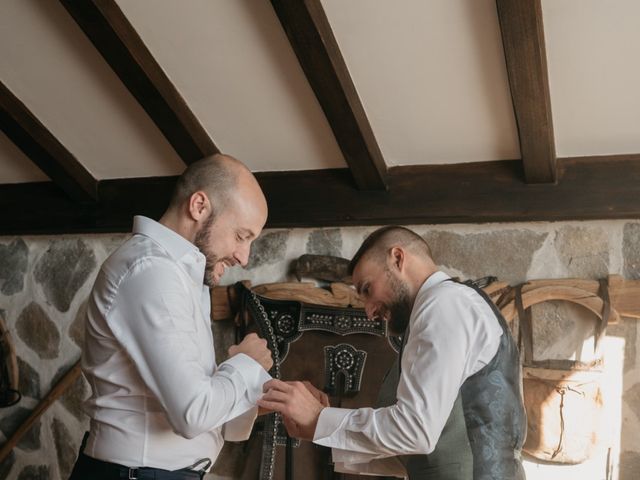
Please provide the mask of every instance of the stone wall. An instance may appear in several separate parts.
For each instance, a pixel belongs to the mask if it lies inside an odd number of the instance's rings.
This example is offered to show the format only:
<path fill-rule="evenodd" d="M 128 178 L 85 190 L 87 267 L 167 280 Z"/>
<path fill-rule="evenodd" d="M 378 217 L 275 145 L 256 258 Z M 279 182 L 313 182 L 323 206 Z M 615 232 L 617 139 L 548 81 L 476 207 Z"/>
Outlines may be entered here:
<path fill-rule="evenodd" d="M 86 299 L 100 264 L 110 252 L 126 239 L 127 235 L 97 235 L 93 236 L 75 236 L 0 238 L 0 311 L 13 337 L 18 354 L 23 398 L 18 405 L 0 410 L 0 441 L 7 437 L 79 356 Z M 593 221 L 580 222 L 425 226 L 412 227 L 430 242 L 436 259 L 448 273 L 466 278 L 494 275 L 513 284 L 529 279 L 574 277 L 595 278 L 615 273 L 631 278 L 640 278 L 640 221 Z M 85 382 L 80 379 L 57 403 L 53 405 L 0 466 L 0 479 L 64 479 L 68 475 L 87 424 L 80 405 L 89 392 Z M 640 471 L 640 358 L 636 354 L 639 344 L 636 320 L 625 320 L 609 328 L 606 348 L 609 372 L 615 394 L 609 403 L 614 424 L 609 434 L 614 477 L 623 480 L 635 479 Z M 233 268 L 225 278 L 225 283 L 247 278 L 255 284 L 295 280 L 289 271 L 290 262 L 306 252 L 350 257 L 372 228 L 347 228 L 276 230 L 267 231 L 255 242 L 248 269 Z M 536 309 L 536 357 L 566 357 L 579 352 L 587 354 L 592 325 L 582 320 L 583 314 L 562 304 L 549 304 Z M 608 450 L 603 450 L 595 459 L 578 466 L 550 466 L 528 459 L 526 463 L 528 478 L 569 478 L 604 479 Z M 216 466 L 212 478 L 231 479 L 238 472 L 240 449 L 230 444 Z M 223 322 L 214 326 L 217 354 L 221 360 L 233 337 L 231 326 Z"/>

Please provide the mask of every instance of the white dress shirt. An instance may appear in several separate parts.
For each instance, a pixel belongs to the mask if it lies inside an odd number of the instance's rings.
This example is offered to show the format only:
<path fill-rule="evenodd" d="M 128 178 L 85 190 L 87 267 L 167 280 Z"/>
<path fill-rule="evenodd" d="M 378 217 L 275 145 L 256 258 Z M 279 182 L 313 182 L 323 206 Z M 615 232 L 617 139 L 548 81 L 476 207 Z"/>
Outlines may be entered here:
<path fill-rule="evenodd" d="M 470 288 L 447 280 L 449 276 L 442 272 L 436 272 L 425 281 L 418 292 L 410 317 L 408 336 L 401 361 L 402 369 L 394 405 L 380 409 L 365 408 L 355 409 L 325 408 L 320 415 L 314 437 L 315 443 L 333 448 L 333 459 L 339 471 L 403 476 L 403 468 L 394 455 L 427 454 L 433 451 L 464 381 L 489 363 L 498 351 L 502 330 L 491 308 L 480 295 Z"/>
<path fill-rule="evenodd" d="M 216 366 L 210 322 L 210 299 L 208 287 L 203 285 L 205 257 L 193 244 L 175 232 L 150 219 L 138 216 L 134 220 L 133 236 L 106 260 L 97 277 L 89 299 L 82 365 L 84 373 L 92 388 L 92 395 L 85 404 L 90 418 L 90 435 L 84 453 L 95 458 L 132 467 L 146 466 L 172 470 L 189 467 L 204 457 L 215 460 L 223 444 L 223 435 L 232 441 L 247 438 L 257 411 L 255 403 L 262 392 L 262 384 L 271 378 L 258 363 L 244 354 L 237 355 Z"/>

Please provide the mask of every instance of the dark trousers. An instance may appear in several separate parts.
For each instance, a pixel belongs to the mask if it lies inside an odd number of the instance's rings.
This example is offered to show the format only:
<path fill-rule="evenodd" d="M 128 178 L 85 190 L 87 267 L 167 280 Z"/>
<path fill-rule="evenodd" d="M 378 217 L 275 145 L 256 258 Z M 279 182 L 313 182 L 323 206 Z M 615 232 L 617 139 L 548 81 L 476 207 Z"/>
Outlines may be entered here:
<path fill-rule="evenodd" d="M 200 480 L 204 477 L 205 471 L 198 472 L 194 470 L 184 469 L 173 471 L 147 467 L 133 468 L 92 458 L 83 453 L 88 435 L 86 433 L 81 445 L 78 458 L 71 474 L 68 480 L 196 480 Z M 206 466 L 210 465 L 210 460 Z"/>

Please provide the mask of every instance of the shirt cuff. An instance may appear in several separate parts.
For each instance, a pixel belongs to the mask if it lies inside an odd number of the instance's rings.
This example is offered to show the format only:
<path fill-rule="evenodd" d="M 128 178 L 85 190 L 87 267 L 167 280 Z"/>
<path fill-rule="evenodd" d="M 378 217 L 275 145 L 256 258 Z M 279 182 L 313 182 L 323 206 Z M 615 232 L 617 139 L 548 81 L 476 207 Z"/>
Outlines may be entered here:
<path fill-rule="evenodd" d="M 407 473 L 405 468 L 401 461 L 396 457 L 392 457 L 381 459 L 373 459 L 367 462 L 366 454 L 357 454 L 353 455 L 352 452 L 336 449 L 332 449 L 332 460 L 334 464 L 334 471 L 341 473 L 348 473 L 362 475 L 370 475 L 390 477 L 407 478 Z"/>
<path fill-rule="evenodd" d="M 345 421 L 346 417 L 354 410 L 349 409 L 326 407 L 320 413 L 314 434 L 313 442 L 319 445 L 335 448 L 345 448 L 345 438 L 344 431 L 341 427 Z"/>
<path fill-rule="evenodd" d="M 263 394 L 262 387 L 264 383 L 272 379 L 272 378 L 264 369 L 260 364 L 245 354 L 241 353 L 230 358 L 222 363 L 230 366 L 239 373 L 245 384 L 247 400 L 252 404 L 255 405 L 257 401 Z"/>
<path fill-rule="evenodd" d="M 224 424 L 223 429 L 223 440 L 237 442 L 247 440 L 250 436 L 258 412 L 258 408 L 257 406 L 248 410 L 248 411 Z"/>

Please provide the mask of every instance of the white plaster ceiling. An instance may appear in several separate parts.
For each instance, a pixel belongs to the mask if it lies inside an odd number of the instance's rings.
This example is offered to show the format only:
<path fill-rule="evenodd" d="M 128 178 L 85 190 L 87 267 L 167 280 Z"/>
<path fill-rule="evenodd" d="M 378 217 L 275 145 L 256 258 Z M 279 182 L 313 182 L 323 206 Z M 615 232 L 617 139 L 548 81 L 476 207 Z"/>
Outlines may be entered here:
<path fill-rule="evenodd" d="M 640 152 L 640 3 L 636 0 L 617 0 L 609 3 L 598 0 L 542 0 L 553 120 L 557 152 L 558 156 L 582 156 L 633 153 Z"/>
<path fill-rule="evenodd" d="M 50 180 L 47 176 L 25 156 L 23 152 L 0 130 L 0 165 L 1 179 L 2 183 L 18 183 Z"/>
<path fill-rule="evenodd" d="M 268 0 L 193 0 L 188 3 L 172 0 L 117 0 L 120 6 L 152 53 L 165 70 L 221 151 L 231 153 L 244 161 L 254 170 L 297 170 L 346 166 L 326 119 L 311 89 L 274 11 Z"/>
<path fill-rule="evenodd" d="M 44 0 L 1 0 L 0 5 L 0 78 L 5 84 L 85 167 L 97 179 L 178 174 L 184 168 L 184 164 L 146 114 L 58 1 Z"/>
<path fill-rule="evenodd" d="M 519 158 L 519 149 L 494 0 L 321 0 L 384 157 L 388 165 L 458 163 Z M 268 0 L 116 0 L 125 14 L 219 148 L 245 161 L 255 171 L 297 170 L 345 167 L 344 159 L 284 32 Z M 177 154 L 58 1 L 49 0 L 1 0 L 0 5 L 0 78 L 97 179 L 173 175 L 185 168 Z M 640 153 L 640 67 L 635 59 L 640 58 L 640 1 L 602 2 L 598 0 L 542 0 L 557 151 L 560 156 Z M 0 136 L 0 183 L 40 181 L 47 178 L 4 138 Z"/>
<path fill-rule="evenodd" d="M 495 0 L 404 0 L 400 1 L 372 0 L 322 0 L 324 7 L 387 164 L 439 164 L 520 158 L 519 147 L 496 10 Z"/>

